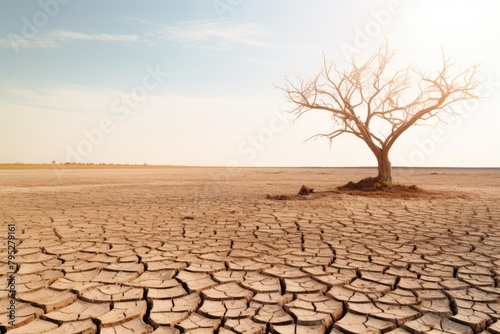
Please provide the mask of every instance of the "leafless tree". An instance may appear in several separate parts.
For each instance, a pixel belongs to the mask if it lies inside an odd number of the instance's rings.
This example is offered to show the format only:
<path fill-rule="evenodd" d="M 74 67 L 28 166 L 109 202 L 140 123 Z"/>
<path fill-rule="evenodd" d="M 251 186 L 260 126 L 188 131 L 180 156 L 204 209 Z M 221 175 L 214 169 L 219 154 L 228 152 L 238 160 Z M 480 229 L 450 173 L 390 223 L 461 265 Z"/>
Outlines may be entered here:
<path fill-rule="evenodd" d="M 331 140 L 345 133 L 354 135 L 364 141 L 376 157 L 378 164 L 378 181 L 392 181 L 392 172 L 389 153 L 395 142 L 404 132 L 414 125 L 447 122 L 458 113 L 451 108 L 459 102 L 477 99 L 475 92 L 480 82 L 477 78 L 478 71 L 477 64 L 464 70 L 457 70 L 456 65 L 443 54 L 442 65 L 438 71 L 431 73 L 424 73 L 410 66 L 400 70 L 389 70 L 394 54 L 386 42 L 382 44 L 377 52 L 364 63 L 359 65 L 353 60 L 348 69 L 339 70 L 334 62 L 329 62 L 323 55 L 323 66 L 319 73 L 308 82 L 298 77 L 293 81 L 288 78 L 283 88 L 289 101 L 296 106 L 291 111 L 298 117 L 311 110 L 322 110 L 330 113 L 333 123 L 333 132 L 318 134 L 312 137 L 325 137 Z"/>

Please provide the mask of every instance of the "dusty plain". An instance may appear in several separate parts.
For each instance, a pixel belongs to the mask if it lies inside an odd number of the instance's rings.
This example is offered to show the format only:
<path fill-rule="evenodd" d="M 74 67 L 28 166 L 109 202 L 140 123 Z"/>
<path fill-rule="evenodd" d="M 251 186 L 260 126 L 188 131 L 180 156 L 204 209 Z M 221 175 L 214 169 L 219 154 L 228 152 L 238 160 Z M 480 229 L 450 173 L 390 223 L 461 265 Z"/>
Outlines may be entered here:
<path fill-rule="evenodd" d="M 394 171 L 396 181 L 416 185 L 433 193 L 415 197 L 367 196 L 329 191 L 347 182 L 375 175 L 372 168 L 144 168 L 58 169 L 53 166 L 49 168 L 0 168 L 0 212 L 2 228 L 0 233 L 0 333 L 36 333 L 157 333 L 481 333 L 500 333 L 500 169 L 398 169 Z M 14 226 L 16 249 L 13 275 L 8 264 L 8 226 Z M 265 195 L 295 195 L 303 184 L 315 189 L 316 194 L 284 200 L 268 199 Z M 15 326 L 9 325 L 9 309 L 13 285 L 15 289 Z"/>

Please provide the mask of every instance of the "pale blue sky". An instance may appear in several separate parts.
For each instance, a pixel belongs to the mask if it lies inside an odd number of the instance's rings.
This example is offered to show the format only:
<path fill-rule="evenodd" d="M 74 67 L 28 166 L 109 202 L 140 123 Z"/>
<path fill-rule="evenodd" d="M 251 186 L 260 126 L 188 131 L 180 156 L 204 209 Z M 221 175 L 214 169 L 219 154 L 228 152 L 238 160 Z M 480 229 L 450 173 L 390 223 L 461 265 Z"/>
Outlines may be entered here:
<path fill-rule="evenodd" d="M 285 76 L 295 73 L 306 78 L 315 74 L 320 67 L 322 52 L 342 66 L 352 53 L 360 58 L 367 57 L 386 37 L 396 52 L 396 63 L 404 66 L 411 63 L 426 71 L 438 69 L 442 48 L 463 67 L 482 62 L 481 74 L 487 81 L 481 92 L 491 96 L 472 106 L 457 106 L 466 112 L 453 124 L 439 126 L 439 131 L 430 127 L 419 127 L 403 135 L 391 153 L 393 165 L 420 166 L 500 166 L 500 84 L 500 51 L 498 47 L 500 24 L 497 19 L 500 3 L 493 1 L 407 1 L 259 0 L 153 1 L 41 0 L 37 1 L 6 1 L 1 4 L 0 20 L 0 162 L 35 162 L 66 161 L 195 165 L 285 166 L 371 166 L 376 162 L 363 142 L 348 135 L 337 138 L 331 147 L 327 140 L 303 141 L 318 132 L 332 130 L 328 115 L 319 112 L 293 122 L 282 111 L 290 108 L 282 91 L 273 87 L 283 85 Z"/>

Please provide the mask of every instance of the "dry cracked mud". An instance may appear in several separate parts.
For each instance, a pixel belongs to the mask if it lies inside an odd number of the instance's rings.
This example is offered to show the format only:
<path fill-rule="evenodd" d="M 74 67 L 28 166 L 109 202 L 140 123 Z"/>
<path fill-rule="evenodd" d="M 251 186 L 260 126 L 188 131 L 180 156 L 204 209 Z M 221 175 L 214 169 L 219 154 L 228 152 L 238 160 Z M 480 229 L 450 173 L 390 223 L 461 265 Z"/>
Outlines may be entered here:
<path fill-rule="evenodd" d="M 170 168 L 154 170 L 0 170 L 0 214 L 3 226 L 0 244 L 0 333 L 36 333 L 148 333 L 163 334 L 186 333 L 475 333 L 500 334 L 500 170 L 424 170 L 396 171 L 399 180 L 441 193 L 437 198 L 391 198 L 335 194 L 301 200 L 269 200 L 265 194 L 295 194 L 303 183 L 320 191 L 333 189 L 349 180 L 360 179 L 374 171 L 361 169 L 257 169 Z M 15 256 L 16 319 L 13 326 L 8 323 L 9 292 L 7 288 L 8 272 L 7 227 L 14 223 L 17 248 Z M 445 196 L 448 190 L 455 191 L 455 196 Z"/>

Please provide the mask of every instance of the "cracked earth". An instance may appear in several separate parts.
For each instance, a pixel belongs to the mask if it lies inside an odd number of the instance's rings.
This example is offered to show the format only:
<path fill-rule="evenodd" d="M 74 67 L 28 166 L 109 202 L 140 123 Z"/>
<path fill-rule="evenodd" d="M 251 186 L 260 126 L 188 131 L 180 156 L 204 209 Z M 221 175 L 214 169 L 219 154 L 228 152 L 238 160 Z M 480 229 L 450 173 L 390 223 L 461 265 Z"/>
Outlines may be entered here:
<path fill-rule="evenodd" d="M 390 198 L 338 194 L 283 201 L 266 199 L 266 194 L 296 194 L 303 183 L 320 192 L 371 175 L 375 171 L 359 169 L 267 169 L 249 168 L 232 170 L 205 168 L 172 168 L 153 170 L 0 170 L 0 214 L 3 228 L 0 237 L 0 333 L 36 333 L 148 333 L 163 334 L 186 333 L 465 333 L 500 334 L 500 170 L 436 170 L 396 171 L 396 180 L 438 192 L 439 196 L 420 198 Z M 16 321 L 14 326 L 8 325 L 7 256 L 7 224 L 15 224 L 17 248 L 15 259 Z"/>

